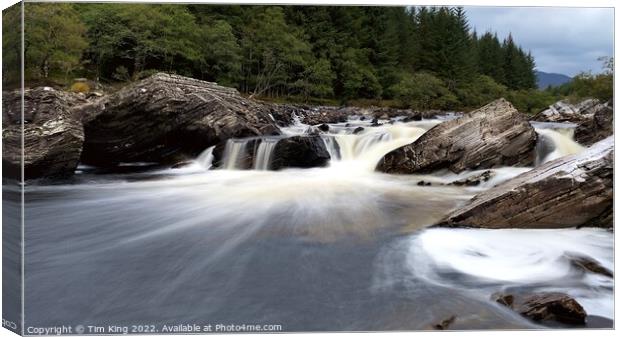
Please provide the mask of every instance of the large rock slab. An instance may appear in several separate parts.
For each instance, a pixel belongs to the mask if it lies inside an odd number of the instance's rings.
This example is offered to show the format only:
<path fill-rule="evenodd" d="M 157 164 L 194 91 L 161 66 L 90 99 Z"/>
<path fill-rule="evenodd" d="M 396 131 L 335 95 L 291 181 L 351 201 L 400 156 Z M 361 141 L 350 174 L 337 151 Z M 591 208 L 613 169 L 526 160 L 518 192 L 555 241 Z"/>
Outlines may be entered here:
<path fill-rule="evenodd" d="M 614 148 L 613 137 L 609 137 L 578 154 L 562 157 L 544 164 L 475 196 L 468 204 L 452 213 L 439 226 L 493 228 L 556 228 L 585 226 L 612 227 L 613 215 L 613 158 Z"/>
<path fill-rule="evenodd" d="M 430 172 L 439 169 L 447 168 L 456 173 L 471 169 L 477 169 L 490 168 L 498 166 L 527 166 L 533 164 L 535 157 L 536 133 L 525 117 L 521 114 L 507 101 L 503 99 L 499 99 L 477 110 L 466 114 L 459 118 L 444 122 L 434 127 L 424 134 L 413 143 L 397 149 L 387 154 L 379 163 L 377 169 L 383 172 L 405 174 Z"/>
<path fill-rule="evenodd" d="M 73 174 L 78 164 L 80 158 L 84 136 L 83 128 L 79 118 L 75 116 L 71 108 L 77 105 L 87 103 L 81 96 L 56 90 L 50 87 L 40 87 L 24 90 L 24 112 L 23 149 L 24 179 L 30 179 L 44 177 L 66 177 Z M 22 143 L 21 114 L 21 91 L 3 92 L 3 163 L 4 175 L 16 179 L 21 179 Z"/>
<path fill-rule="evenodd" d="M 207 147 L 217 144 L 227 139 L 279 133 L 268 106 L 242 97 L 235 89 L 220 86 L 214 83 L 203 81 L 181 76 L 158 73 L 146 79 L 127 86 L 116 93 L 102 98 L 81 108 L 80 112 L 84 116 L 85 140 L 82 161 L 89 164 L 106 166 L 115 165 L 120 162 L 134 162 L 138 161 L 168 163 L 195 156 Z"/>

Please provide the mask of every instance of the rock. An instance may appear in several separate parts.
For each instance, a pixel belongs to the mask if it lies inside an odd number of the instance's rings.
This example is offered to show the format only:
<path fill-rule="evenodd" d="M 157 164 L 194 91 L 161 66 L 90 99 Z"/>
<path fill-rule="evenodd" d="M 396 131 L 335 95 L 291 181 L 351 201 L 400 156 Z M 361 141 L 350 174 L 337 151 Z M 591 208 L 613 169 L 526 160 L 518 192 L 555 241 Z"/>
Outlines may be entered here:
<path fill-rule="evenodd" d="M 566 101 L 560 101 L 554 104 L 547 109 L 534 116 L 533 120 L 545 122 L 568 122 L 576 124 L 574 140 L 583 145 L 590 145 L 607 137 L 613 134 L 613 111 L 612 100 L 606 103 L 602 103 L 596 99 L 588 99 L 576 104 L 571 104 Z"/>
<path fill-rule="evenodd" d="M 585 272 L 589 272 L 613 278 L 613 272 L 603 266 L 597 261 L 589 257 L 585 256 L 568 254 L 566 257 L 569 259 L 572 266 Z"/>
<path fill-rule="evenodd" d="M 498 166 L 527 166 L 533 164 L 535 157 L 536 133 L 525 117 L 521 114 L 507 101 L 503 99 L 499 99 L 485 106 L 456 119 L 450 120 L 437 125 L 425 133 L 413 143 L 397 149 L 387 154 L 379 163 L 377 169 L 383 172 L 404 174 L 419 173 L 426 173 L 439 169 L 447 168 L 456 173 L 471 169 L 477 169 L 490 168 Z"/>
<path fill-rule="evenodd" d="M 559 101 L 548 107 L 549 108 L 535 115 L 532 119 L 536 121 L 547 122 L 566 122 L 579 123 L 588 118 L 587 115 L 591 115 L 595 113 L 597 109 L 603 108 L 598 100 L 594 99 L 588 99 L 576 104 L 572 104 L 565 100 Z"/>
<path fill-rule="evenodd" d="M 499 293 L 492 296 L 493 300 L 512 309 L 522 315 L 536 322 L 553 321 L 566 324 L 577 325 L 584 325 L 587 314 L 581 305 L 573 298 L 563 293 L 547 292 L 545 293 L 538 293 L 520 296 Z"/>
<path fill-rule="evenodd" d="M 71 108 L 75 105 L 84 104 L 86 101 L 75 94 L 58 91 L 48 86 L 24 90 L 24 131 L 23 135 L 24 149 L 24 179 L 45 178 L 59 178 L 71 176 L 77 167 L 81 155 L 84 138 L 84 133 L 82 124 Z M 21 159 L 22 150 L 21 143 L 22 139 L 21 124 L 21 91 L 3 92 L 3 167 L 5 176 L 21 180 Z"/>
<path fill-rule="evenodd" d="M 590 145 L 607 137 L 613 134 L 613 111 L 612 102 L 610 101 L 604 104 L 600 104 L 593 108 L 594 112 L 591 117 L 582 122 L 575 128 L 574 140 L 583 145 Z"/>
<path fill-rule="evenodd" d="M 82 161 L 88 164 L 106 166 L 113 166 L 120 162 L 130 162 L 141 161 L 165 163 L 169 162 L 179 155 L 195 156 L 207 147 L 235 137 L 244 137 L 279 133 L 269 106 L 244 98 L 235 90 L 212 83 L 181 76 L 158 73 L 148 78 L 130 85 L 111 95 L 103 97 L 80 108 L 80 112 L 84 116 L 85 140 Z"/>
<path fill-rule="evenodd" d="M 353 134 L 357 134 L 365 130 L 364 129 L 363 127 L 358 127 L 353 130 Z"/>
<path fill-rule="evenodd" d="M 322 167 L 327 165 L 330 159 L 330 156 L 323 141 L 320 136 L 295 136 L 290 138 L 282 139 L 275 145 L 272 156 L 271 169 L 276 170 L 292 167 L 301 168 Z"/>
<path fill-rule="evenodd" d="M 324 123 L 325 124 L 322 124 L 317 127 L 320 131 L 327 132 L 328 132 L 330 128 L 329 125 Z"/>
<path fill-rule="evenodd" d="M 369 108 L 371 114 L 376 118 L 384 119 L 388 119 L 396 117 L 405 117 L 406 121 L 419 120 L 423 118 L 432 118 L 443 113 L 442 111 L 437 110 L 419 111 L 408 109 L 399 109 L 384 107 L 377 108 L 376 106 Z"/>
<path fill-rule="evenodd" d="M 453 315 L 449 317 L 436 324 L 433 324 L 432 327 L 433 329 L 438 330 L 447 330 L 455 321 L 457 316 Z"/>
<path fill-rule="evenodd" d="M 272 107 L 272 113 L 279 125 L 290 125 L 295 121 L 293 117 L 295 116 L 301 122 L 308 125 L 331 124 L 335 123 L 346 122 L 348 116 L 356 114 L 355 108 L 345 108 L 329 106 L 321 106 L 313 107 L 305 105 L 274 104 Z"/>
<path fill-rule="evenodd" d="M 612 227 L 613 213 L 613 137 L 609 137 L 578 154 L 562 157 L 546 163 L 477 195 L 466 205 L 451 213 L 439 226 L 493 228 L 555 228 L 589 226 Z"/>
<path fill-rule="evenodd" d="M 431 182 L 426 182 L 422 180 L 418 182 L 417 185 L 420 186 L 431 186 Z"/>
<path fill-rule="evenodd" d="M 411 116 L 408 116 L 403 119 L 402 122 L 407 122 L 416 121 L 420 121 L 422 120 L 422 116 L 420 115 L 415 115 Z"/>
<path fill-rule="evenodd" d="M 479 174 L 474 175 L 458 180 L 452 182 L 447 185 L 464 186 L 478 186 L 481 182 L 485 182 L 491 179 L 495 174 L 492 170 L 487 170 Z"/>

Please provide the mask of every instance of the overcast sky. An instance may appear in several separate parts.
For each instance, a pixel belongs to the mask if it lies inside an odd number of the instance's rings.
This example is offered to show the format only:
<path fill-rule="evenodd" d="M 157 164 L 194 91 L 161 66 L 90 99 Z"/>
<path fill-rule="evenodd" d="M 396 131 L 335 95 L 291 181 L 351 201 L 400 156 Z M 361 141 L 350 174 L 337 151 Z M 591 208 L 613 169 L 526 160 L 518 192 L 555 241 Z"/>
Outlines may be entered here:
<path fill-rule="evenodd" d="M 516 42 L 525 49 L 531 51 L 537 64 L 537 70 L 565 74 L 569 76 L 573 76 L 582 71 L 592 70 L 597 73 L 601 68 L 597 58 L 601 56 L 613 56 L 613 34 L 614 14 L 612 8 L 571 8 L 535 7 L 465 7 L 470 24 L 480 34 L 490 30 L 497 33 L 500 39 L 504 38 L 511 32 Z"/>

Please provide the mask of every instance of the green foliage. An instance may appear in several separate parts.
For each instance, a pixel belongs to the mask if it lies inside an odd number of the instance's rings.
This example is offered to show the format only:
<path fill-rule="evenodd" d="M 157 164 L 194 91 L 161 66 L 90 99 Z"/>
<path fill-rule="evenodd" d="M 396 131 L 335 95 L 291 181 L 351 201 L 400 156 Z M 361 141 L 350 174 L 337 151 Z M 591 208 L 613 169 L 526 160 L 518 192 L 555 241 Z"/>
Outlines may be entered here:
<path fill-rule="evenodd" d="M 513 90 L 508 92 L 506 97 L 520 112 L 533 114 L 541 111 L 545 109 L 550 105 L 558 101 L 558 97 L 555 96 L 548 92 L 534 89 L 523 89 L 519 90 Z"/>
<path fill-rule="evenodd" d="M 88 45 L 85 35 L 86 28 L 79 18 L 78 14 L 70 4 L 56 3 L 25 3 L 24 8 L 24 46 L 25 74 L 27 78 L 48 78 L 51 73 L 58 73 L 67 77 L 69 73 L 79 68 L 83 51 Z M 7 22 L 3 22 L 3 48 L 13 51 L 5 62 L 12 63 L 11 59 L 18 58 L 21 52 L 20 47 L 21 33 L 19 21 L 20 17 L 18 5 L 3 13 L 3 19 L 7 19 Z"/>
<path fill-rule="evenodd" d="M 21 3 L 18 3 L 2 11 L 2 54 L 3 60 L 2 64 L 3 84 L 5 88 L 10 87 L 16 87 L 20 85 L 21 68 L 21 37 L 20 33 L 21 29 Z"/>
<path fill-rule="evenodd" d="M 613 98 L 613 72 L 614 58 L 602 57 L 598 59 L 603 63 L 603 72 L 598 74 L 594 74 L 590 72 L 581 73 L 576 76 L 569 82 L 557 87 L 551 87 L 544 90 L 549 94 L 558 97 L 567 97 L 572 101 L 580 101 L 589 98 L 596 98 L 602 101 L 607 101 Z"/>
<path fill-rule="evenodd" d="M 483 75 L 478 75 L 469 82 L 463 84 L 456 89 L 456 95 L 463 106 L 473 108 L 482 106 L 500 97 L 504 97 L 507 93 L 507 88 L 503 85 L 497 83 L 494 79 L 489 76 Z"/>
<path fill-rule="evenodd" d="M 335 79 L 335 75 L 331 68 L 330 62 L 326 59 L 320 59 L 315 62 L 303 72 L 302 78 L 297 81 L 295 85 L 300 91 L 306 101 L 311 97 L 325 98 L 333 95 L 332 83 Z"/>
<path fill-rule="evenodd" d="M 357 97 L 368 98 L 375 98 L 380 96 L 382 89 L 376 74 L 367 56 L 367 50 L 349 48 L 344 52 L 340 70 L 340 79 L 343 85 L 343 94 L 344 98 L 353 98 Z"/>
<path fill-rule="evenodd" d="M 211 19 L 202 25 L 200 40 L 201 51 L 202 57 L 200 61 L 201 72 L 205 78 L 212 81 L 216 81 L 223 85 L 232 86 L 237 85 L 241 75 L 242 50 L 238 43 L 231 26 L 226 21 Z"/>
<path fill-rule="evenodd" d="M 306 101 L 328 100 L 346 102 L 393 102 L 417 108 L 459 109 L 479 106 L 499 97 L 512 95 L 524 109 L 532 109 L 548 98 L 530 89 L 535 89 L 534 59 L 509 36 L 501 43 L 495 34 L 488 32 L 479 37 L 469 26 L 465 9 L 458 7 L 272 6 L 88 3 L 70 4 L 50 3 L 27 3 L 27 69 L 31 78 L 63 73 L 66 79 L 83 65 L 85 69 L 79 76 L 114 81 L 136 80 L 158 71 L 171 72 L 232 86 L 249 95 L 277 101 L 287 98 Z M 574 96 L 611 97 L 611 75 L 582 74 L 569 86 L 546 92 L 546 96 L 560 97 L 562 91 Z M 19 10 L 4 11 L 3 41 L 5 64 L 19 62 L 19 31 L 7 27 L 19 25 Z M 4 66 L 5 79 L 11 80 L 10 68 Z"/>
<path fill-rule="evenodd" d="M 429 73 L 421 72 L 412 75 L 406 74 L 401 81 L 392 88 L 396 99 L 402 106 L 418 110 L 433 109 L 441 109 L 448 110 L 458 106 L 458 99 L 447 87 L 443 81 Z"/>
<path fill-rule="evenodd" d="M 244 85 L 247 92 L 253 87 L 253 95 L 261 95 L 270 91 L 285 90 L 298 79 L 311 60 L 311 54 L 310 45 L 301 38 L 302 32 L 296 27 L 291 26 L 286 23 L 283 9 L 279 7 L 266 6 L 252 12 L 248 22 L 244 29 L 241 43 L 244 53 Z"/>
<path fill-rule="evenodd" d="M 90 41 L 89 57 L 95 65 L 97 72 L 100 76 L 109 77 L 112 71 L 121 65 L 128 69 L 132 77 L 136 78 L 142 70 L 155 67 L 161 70 L 192 74 L 188 70 L 194 62 L 198 61 L 200 57 L 197 35 L 199 31 L 194 18 L 184 6 L 172 5 L 138 4 L 80 4 L 75 6 L 81 11 L 82 18 L 88 27 L 88 37 Z"/>

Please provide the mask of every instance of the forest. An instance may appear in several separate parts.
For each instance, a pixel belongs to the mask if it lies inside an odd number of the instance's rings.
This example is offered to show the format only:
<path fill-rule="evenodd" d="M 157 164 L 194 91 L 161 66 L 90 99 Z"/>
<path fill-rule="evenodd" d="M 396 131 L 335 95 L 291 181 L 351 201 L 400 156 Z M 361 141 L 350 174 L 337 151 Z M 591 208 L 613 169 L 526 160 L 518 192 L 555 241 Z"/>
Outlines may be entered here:
<path fill-rule="evenodd" d="M 26 83 L 64 86 L 70 88 L 74 78 L 85 78 L 96 83 L 111 86 L 143 78 L 159 71 L 169 72 L 215 82 L 236 88 L 245 95 L 265 100 L 322 104 L 377 105 L 418 109 L 465 110 L 482 105 L 498 97 L 506 97 L 523 112 L 535 112 L 563 97 L 610 99 L 613 59 L 607 59 L 608 71 L 602 74 L 583 73 L 561 88 L 536 89 L 535 59 L 510 36 L 500 39 L 494 32 L 474 32 L 468 23 L 466 11 L 459 7 L 247 6 L 238 5 L 162 4 L 26 3 L 24 49 Z M 15 6 L 3 12 L 4 85 L 8 87 L 19 85 L 19 69 L 9 66 L 18 62 L 21 53 L 18 8 Z"/>

